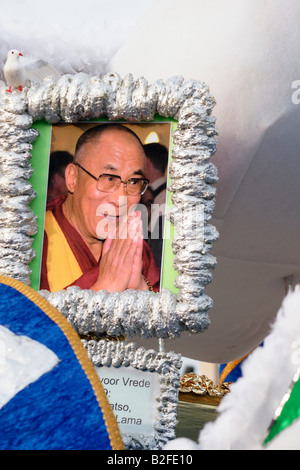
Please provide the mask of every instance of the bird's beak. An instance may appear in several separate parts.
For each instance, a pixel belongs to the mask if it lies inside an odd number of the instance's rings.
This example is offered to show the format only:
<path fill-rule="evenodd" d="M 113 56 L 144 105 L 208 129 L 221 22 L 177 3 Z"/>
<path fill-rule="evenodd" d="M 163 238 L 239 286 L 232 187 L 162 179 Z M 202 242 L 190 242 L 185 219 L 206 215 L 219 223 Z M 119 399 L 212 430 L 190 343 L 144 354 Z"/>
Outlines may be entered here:
<path fill-rule="evenodd" d="M 21 56 L 23 56 L 23 54 L 21 53 L 18 54 Z"/>

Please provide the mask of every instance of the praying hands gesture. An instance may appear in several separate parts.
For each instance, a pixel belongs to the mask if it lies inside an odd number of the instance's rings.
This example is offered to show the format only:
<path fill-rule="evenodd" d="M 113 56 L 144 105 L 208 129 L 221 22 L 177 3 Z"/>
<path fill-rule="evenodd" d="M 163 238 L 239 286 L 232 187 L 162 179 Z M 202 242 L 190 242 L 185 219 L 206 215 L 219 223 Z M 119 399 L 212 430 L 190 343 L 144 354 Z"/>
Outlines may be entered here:
<path fill-rule="evenodd" d="M 142 256 L 143 248 L 142 223 L 140 213 L 136 213 L 133 215 L 129 215 L 122 221 L 121 219 L 117 232 L 114 237 L 110 236 L 104 241 L 99 267 L 99 273 L 97 281 L 91 288 L 94 290 L 105 290 L 109 292 L 119 291 L 123 291 L 127 289 L 144 290 L 149 289 L 142 275 Z"/>

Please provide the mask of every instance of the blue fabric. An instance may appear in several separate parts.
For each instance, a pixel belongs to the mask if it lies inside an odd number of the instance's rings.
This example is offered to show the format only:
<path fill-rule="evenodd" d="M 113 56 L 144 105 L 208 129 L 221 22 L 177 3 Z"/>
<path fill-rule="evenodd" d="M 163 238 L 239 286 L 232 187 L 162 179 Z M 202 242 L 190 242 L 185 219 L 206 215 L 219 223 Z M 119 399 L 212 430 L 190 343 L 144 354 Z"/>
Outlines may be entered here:
<path fill-rule="evenodd" d="M 242 370 L 243 364 L 245 361 L 249 356 L 246 357 L 246 358 L 242 360 L 239 364 L 237 364 L 233 370 L 225 377 L 224 382 L 236 382 L 239 378 L 243 376 Z M 221 364 L 219 367 L 219 374 L 220 376 L 222 372 L 227 365 L 226 362 L 225 364 Z M 259 347 L 263 347 L 264 342 L 262 342 L 259 346 Z"/>
<path fill-rule="evenodd" d="M 43 344 L 50 349 L 59 357 L 60 361 L 57 366 L 21 391 L 0 410 L 0 449 L 23 450 L 46 450 L 57 449 L 64 450 L 73 449 L 80 450 L 111 449 L 110 440 L 102 412 L 90 383 L 64 334 L 56 323 L 50 319 L 44 312 L 25 296 L 10 286 L 0 284 L 0 323 L 16 334 L 25 335 Z"/>
<path fill-rule="evenodd" d="M 242 376 L 242 372 L 241 365 L 243 362 L 243 361 L 235 367 L 225 378 L 224 381 L 227 382 L 235 382 Z M 220 376 L 223 370 L 227 365 L 228 364 L 221 364 L 219 368 L 219 369 Z"/>

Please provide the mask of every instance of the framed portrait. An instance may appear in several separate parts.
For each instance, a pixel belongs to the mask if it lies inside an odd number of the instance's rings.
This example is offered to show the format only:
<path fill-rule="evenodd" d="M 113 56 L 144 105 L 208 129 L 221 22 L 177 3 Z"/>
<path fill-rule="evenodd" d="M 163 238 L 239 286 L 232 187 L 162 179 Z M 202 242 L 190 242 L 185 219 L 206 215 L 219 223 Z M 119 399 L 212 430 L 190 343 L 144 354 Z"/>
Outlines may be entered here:
<path fill-rule="evenodd" d="M 30 205 L 37 217 L 38 230 L 34 238 L 33 245 L 36 255 L 29 265 L 32 272 L 30 276 L 31 286 L 38 291 L 41 287 L 40 283 L 43 249 L 43 241 L 45 208 L 51 200 L 67 192 L 66 187 L 62 187 L 63 183 L 63 171 L 74 155 L 77 141 L 82 134 L 89 129 L 110 122 L 106 118 L 100 120 L 82 121 L 71 124 L 61 122 L 53 124 L 42 121 L 35 122 L 34 127 L 39 133 L 39 138 L 33 143 L 31 164 L 35 170 L 30 180 L 37 196 Z M 153 192 L 149 186 L 136 208 L 140 210 L 143 224 L 143 238 L 148 242 L 160 272 L 160 288 L 166 288 L 175 293 L 177 292 L 174 282 L 178 273 L 173 267 L 173 253 L 172 249 L 173 227 L 169 220 L 165 220 L 165 215 L 172 206 L 171 195 L 167 190 L 168 183 L 160 196 L 159 203 L 154 203 Z M 177 126 L 177 122 L 173 119 L 155 116 L 151 123 L 130 123 L 123 120 L 117 122 L 132 130 L 144 145 L 146 150 L 148 146 L 152 152 L 166 152 L 167 160 L 164 175 L 167 183 L 170 179 L 168 173 L 171 157 L 173 133 Z M 51 187 L 51 179 L 55 181 Z M 158 217 L 163 221 L 160 225 Z"/>
<path fill-rule="evenodd" d="M 215 101 L 205 83 L 174 77 L 149 84 L 144 77 L 135 80 L 131 75 L 121 78 L 117 73 L 94 78 L 80 72 L 79 74 L 61 76 L 57 81 L 50 77 L 42 83 L 32 83 L 30 88 L 10 93 L 0 90 L 1 119 L 0 124 L 0 180 L 1 208 L 0 273 L 32 286 L 65 316 L 81 337 L 95 367 L 105 367 L 98 350 L 95 357 L 95 348 L 110 348 L 109 357 L 113 368 L 134 367 L 119 360 L 127 350 L 124 341 L 107 341 L 103 346 L 103 336 L 110 338 L 154 337 L 159 339 L 179 337 L 183 331 L 200 334 L 210 326 L 209 313 L 213 301 L 205 293 L 205 287 L 212 279 L 212 273 L 217 261 L 210 253 L 213 243 L 218 239 L 218 232 L 210 222 L 214 209 L 217 177 L 217 171 L 211 159 L 217 149 L 215 119 L 212 113 Z M 168 154 L 166 207 L 164 218 L 161 258 L 161 278 L 159 292 L 127 289 L 123 292 L 94 291 L 73 286 L 53 292 L 40 288 L 44 225 L 48 193 L 50 155 L 56 151 L 67 151 L 73 154 L 75 142 L 85 129 L 106 122 L 117 122 L 134 130 L 144 145 L 155 138 L 167 147 Z M 170 363 L 170 357 L 177 365 L 171 374 L 172 380 L 170 404 L 174 400 L 179 382 L 178 369 L 178 356 L 170 353 L 158 360 L 161 365 Z M 173 430 L 176 419 L 167 420 L 168 406 L 158 416 L 154 436 L 156 443 L 161 439 L 156 430 L 166 421 Z M 158 373 L 160 384 L 165 384 L 171 373 L 167 366 L 159 372 L 146 362 L 141 370 Z M 139 377 L 136 382 L 150 381 Z M 163 442 L 168 433 L 163 430 Z"/>

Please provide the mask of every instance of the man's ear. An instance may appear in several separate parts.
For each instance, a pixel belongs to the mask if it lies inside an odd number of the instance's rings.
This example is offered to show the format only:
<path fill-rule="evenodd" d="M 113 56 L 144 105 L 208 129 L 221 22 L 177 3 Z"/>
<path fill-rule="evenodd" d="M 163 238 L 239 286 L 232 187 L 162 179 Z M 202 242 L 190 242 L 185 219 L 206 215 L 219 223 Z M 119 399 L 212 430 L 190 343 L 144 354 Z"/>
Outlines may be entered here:
<path fill-rule="evenodd" d="M 65 179 L 67 188 L 70 193 L 73 193 L 76 185 L 77 179 L 77 174 L 78 174 L 77 170 L 77 166 L 72 163 L 71 163 L 66 167 L 65 174 Z"/>

